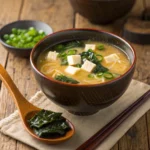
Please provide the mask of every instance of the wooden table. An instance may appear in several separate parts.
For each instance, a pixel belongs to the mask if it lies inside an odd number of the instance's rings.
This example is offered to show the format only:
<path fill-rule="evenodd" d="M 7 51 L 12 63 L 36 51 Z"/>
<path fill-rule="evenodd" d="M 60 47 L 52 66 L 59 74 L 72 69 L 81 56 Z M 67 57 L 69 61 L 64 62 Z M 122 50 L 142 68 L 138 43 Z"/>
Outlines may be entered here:
<path fill-rule="evenodd" d="M 8 23 L 16 20 L 25 19 L 39 20 L 43 21 L 47 23 L 52 27 L 54 31 L 75 27 L 80 28 L 84 27 L 101 29 L 113 32 L 120 35 L 122 27 L 125 22 L 125 17 L 117 21 L 110 25 L 94 25 L 89 22 L 84 18 L 78 14 L 74 13 L 70 5 L 69 0 L 4 0 L 0 0 L 0 11 L 1 9 L 0 18 L 0 27 Z M 38 88 L 31 71 L 29 60 L 27 59 L 20 58 L 9 53 L 0 45 L 0 62 L 6 69 L 24 96 L 28 99 L 38 90 Z M 150 110 L 124 135 L 112 149 L 113 150 L 150 150 Z M 138 59 L 137 64 L 136 70 L 134 75 L 134 79 L 150 84 L 150 45 L 142 45 L 132 44 L 136 50 Z M 13 101 L 4 85 L 0 83 L 0 120 L 10 115 L 16 108 Z M 0 134 L 0 150 L 32 150 L 32 148 L 17 141 L 4 135 Z M 143 9 L 143 5 L 141 0 L 137 0 L 137 2 L 130 15 L 140 15 Z M 147 0 L 147 5 L 150 5 L 150 1 Z"/>

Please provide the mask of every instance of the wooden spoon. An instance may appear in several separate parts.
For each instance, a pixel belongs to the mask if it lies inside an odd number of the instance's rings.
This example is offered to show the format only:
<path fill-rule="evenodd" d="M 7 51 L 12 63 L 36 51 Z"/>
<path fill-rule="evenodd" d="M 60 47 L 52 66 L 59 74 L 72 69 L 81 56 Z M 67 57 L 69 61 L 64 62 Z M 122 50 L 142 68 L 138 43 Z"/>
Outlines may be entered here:
<path fill-rule="evenodd" d="M 22 94 L 21 94 L 16 86 L 12 80 L 9 75 L 6 71 L 2 66 L 0 63 L 0 78 L 4 83 L 8 89 L 12 96 L 17 107 L 19 111 L 20 116 L 24 125 L 26 130 L 27 130 L 29 134 L 38 140 L 47 143 L 52 144 L 56 144 L 64 141 L 67 140 L 72 137 L 75 131 L 73 124 L 68 120 L 67 121 L 71 128 L 72 129 L 68 131 L 65 136 L 57 138 L 51 139 L 53 138 L 41 138 L 36 135 L 29 126 L 27 120 L 28 120 L 36 113 L 41 110 L 41 109 L 33 105 L 24 98 Z"/>

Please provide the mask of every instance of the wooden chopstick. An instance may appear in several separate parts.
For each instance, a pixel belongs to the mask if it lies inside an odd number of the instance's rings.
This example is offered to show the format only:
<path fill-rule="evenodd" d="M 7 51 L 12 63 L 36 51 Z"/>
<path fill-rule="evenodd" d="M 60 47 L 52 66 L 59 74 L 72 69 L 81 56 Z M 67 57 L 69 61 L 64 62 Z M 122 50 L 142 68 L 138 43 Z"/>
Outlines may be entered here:
<path fill-rule="evenodd" d="M 126 119 L 138 108 L 144 103 L 147 101 L 150 96 L 150 90 L 149 90 L 139 98 L 132 104 L 120 114 L 115 118 L 111 121 L 105 126 L 90 138 L 84 143 L 75 150 L 93 150 L 105 140 L 119 125 Z"/>

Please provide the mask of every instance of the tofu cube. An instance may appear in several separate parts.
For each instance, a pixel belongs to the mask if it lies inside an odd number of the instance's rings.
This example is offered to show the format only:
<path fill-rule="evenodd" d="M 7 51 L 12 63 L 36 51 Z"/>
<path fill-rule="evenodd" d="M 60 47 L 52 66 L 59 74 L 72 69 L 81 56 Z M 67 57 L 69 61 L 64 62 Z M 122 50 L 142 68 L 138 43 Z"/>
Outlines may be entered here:
<path fill-rule="evenodd" d="M 57 59 L 57 55 L 60 54 L 54 51 L 50 51 L 48 54 L 47 59 L 50 60 L 56 60 Z"/>
<path fill-rule="evenodd" d="M 82 66 L 81 68 L 86 71 L 88 72 L 92 72 L 92 71 L 96 66 L 97 65 L 93 63 L 87 60 L 86 60 Z"/>
<path fill-rule="evenodd" d="M 81 64 L 81 56 L 79 55 L 69 55 L 71 56 L 67 56 L 68 64 L 71 65 Z"/>
<path fill-rule="evenodd" d="M 85 51 L 88 51 L 90 49 L 94 51 L 96 47 L 96 45 L 94 44 L 85 44 Z"/>
<path fill-rule="evenodd" d="M 104 59 L 106 62 L 107 63 L 116 62 L 120 59 L 118 55 L 116 54 L 110 54 L 112 55 L 105 56 Z"/>
<path fill-rule="evenodd" d="M 65 72 L 69 74 L 74 75 L 81 70 L 80 69 L 80 68 L 75 67 L 71 66 L 68 66 L 65 70 Z"/>

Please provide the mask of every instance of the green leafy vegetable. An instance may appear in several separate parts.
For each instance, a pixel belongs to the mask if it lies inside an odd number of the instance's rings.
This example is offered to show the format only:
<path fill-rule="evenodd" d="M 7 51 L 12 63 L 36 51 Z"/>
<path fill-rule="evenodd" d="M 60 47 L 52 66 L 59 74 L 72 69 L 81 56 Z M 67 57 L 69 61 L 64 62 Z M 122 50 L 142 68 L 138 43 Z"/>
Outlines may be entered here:
<path fill-rule="evenodd" d="M 54 45 L 53 49 L 59 52 L 66 50 L 64 45 L 63 44 L 59 44 L 55 46 Z"/>
<path fill-rule="evenodd" d="M 80 41 L 72 41 L 72 42 L 61 44 L 59 44 L 53 47 L 53 49 L 57 51 L 58 53 L 59 51 L 59 55 L 58 56 L 61 60 L 61 65 L 68 65 L 67 58 L 67 56 L 71 55 L 75 55 L 77 52 L 77 50 L 71 48 L 82 47 L 84 46 L 84 43 Z M 67 50 L 69 51 L 66 51 Z"/>
<path fill-rule="evenodd" d="M 67 43 L 65 46 L 66 49 L 69 49 L 77 47 L 83 47 L 84 45 L 85 44 L 81 41 L 74 41 Z"/>
<path fill-rule="evenodd" d="M 83 61 L 86 60 L 88 60 L 96 64 L 100 63 L 99 62 L 98 58 L 96 56 L 93 51 L 89 49 L 88 51 L 84 52 L 81 53 L 81 57 Z"/>
<path fill-rule="evenodd" d="M 64 52 L 66 50 L 77 47 L 83 47 L 84 45 L 85 44 L 81 41 L 71 41 L 73 42 L 68 42 L 63 44 L 59 44 L 53 47 L 53 49 L 59 52 Z"/>
<path fill-rule="evenodd" d="M 99 63 L 99 65 L 98 63 L 93 71 L 93 73 L 97 73 L 109 71 L 108 70 L 107 68 L 103 66 Z"/>
<path fill-rule="evenodd" d="M 93 69 L 93 73 L 105 72 L 109 70 L 108 69 L 101 65 L 100 62 L 102 61 L 103 57 L 103 56 L 96 54 L 91 50 L 86 51 L 88 52 L 83 52 L 81 53 L 81 57 L 83 61 L 87 59 L 88 60 L 96 64 L 96 66 L 94 70 Z"/>
<path fill-rule="evenodd" d="M 74 66 L 80 68 L 81 68 L 82 65 L 81 64 L 77 64 L 77 65 Z"/>
<path fill-rule="evenodd" d="M 76 84 L 80 83 L 78 81 L 66 76 L 62 75 L 56 75 L 55 77 L 55 81 L 56 80 L 68 83 Z"/>
<path fill-rule="evenodd" d="M 61 59 L 61 65 L 68 65 L 67 56 L 71 55 L 75 55 L 77 51 L 78 50 L 69 50 L 66 52 L 59 53 L 58 57 Z"/>
<path fill-rule="evenodd" d="M 55 137 L 53 138 L 60 136 L 62 136 L 66 134 L 66 132 L 70 130 L 70 127 L 66 121 L 66 119 L 61 116 L 63 114 L 61 113 L 57 113 L 50 111 L 46 110 L 42 110 L 39 112 L 29 120 L 28 121 L 29 124 L 31 128 L 32 128 L 36 135 L 38 135 L 40 137 Z"/>
<path fill-rule="evenodd" d="M 62 113 L 57 113 L 49 111 L 43 110 L 42 110 L 36 114 L 33 118 L 31 118 L 29 122 L 30 122 L 30 126 L 33 127 L 39 128 L 42 127 L 42 126 L 52 122 L 56 120 L 60 120 Z"/>

